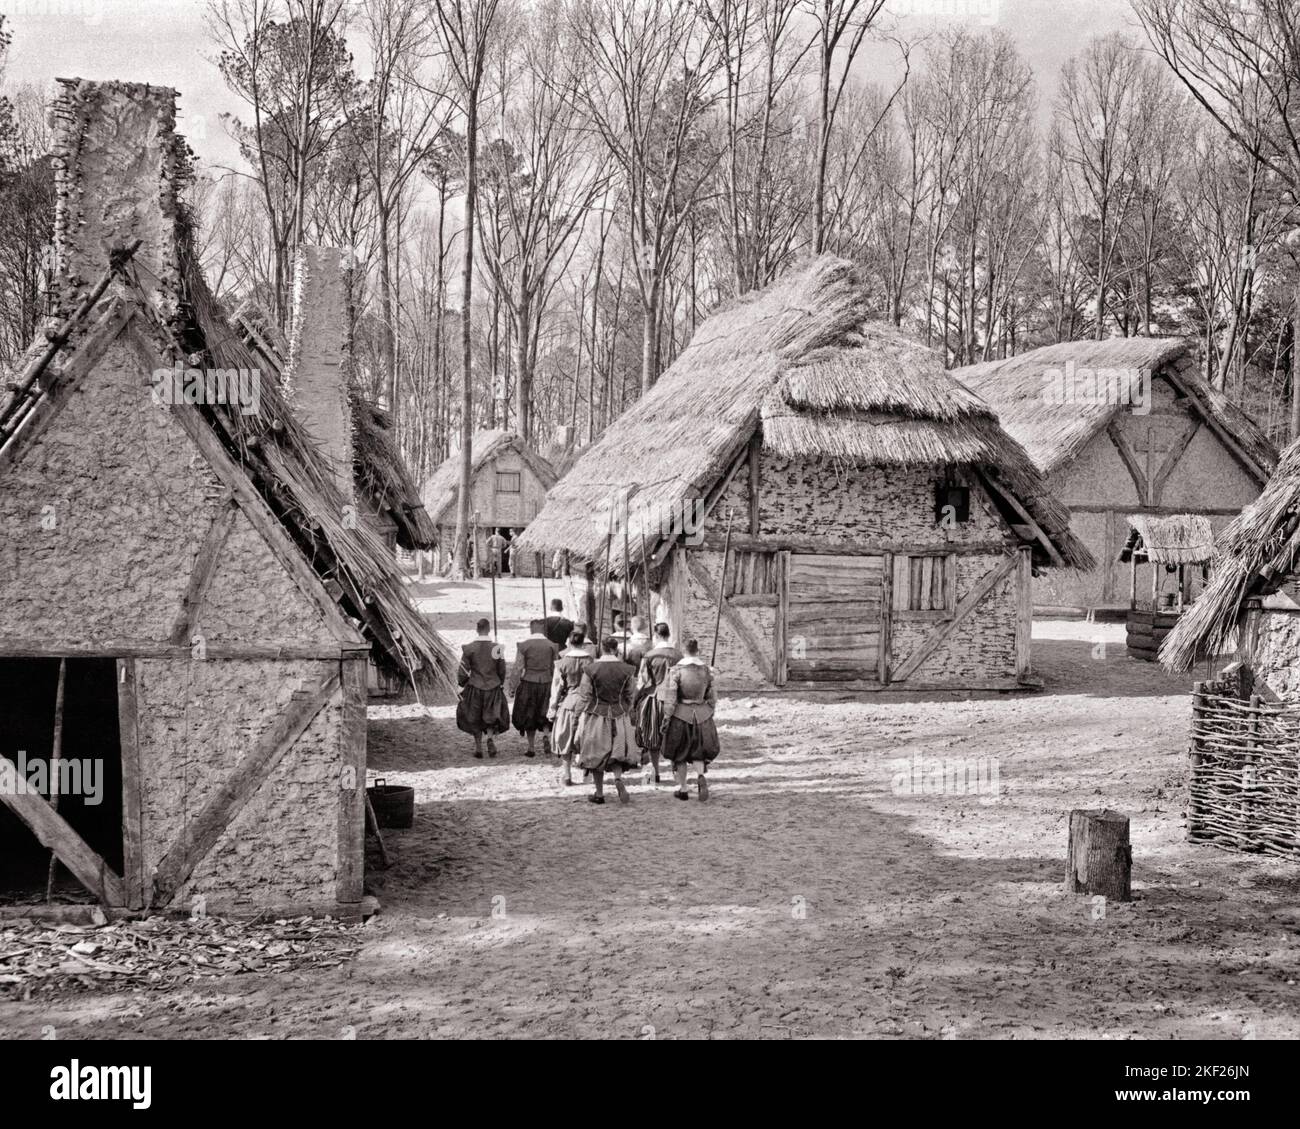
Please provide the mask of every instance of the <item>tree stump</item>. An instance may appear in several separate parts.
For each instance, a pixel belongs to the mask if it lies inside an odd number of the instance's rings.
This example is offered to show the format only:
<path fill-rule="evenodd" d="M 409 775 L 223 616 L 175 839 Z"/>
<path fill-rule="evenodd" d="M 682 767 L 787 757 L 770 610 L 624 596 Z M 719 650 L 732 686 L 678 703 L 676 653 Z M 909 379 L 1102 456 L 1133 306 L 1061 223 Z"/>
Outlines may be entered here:
<path fill-rule="evenodd" d="M 1110 900 L 1126 902 L 1131 900 L 1131 853 L 1128 816 L 1108 809 L 1076 809 L 1070 813 L 1066 887 L 1068 892 L 1101 895 Z"/>

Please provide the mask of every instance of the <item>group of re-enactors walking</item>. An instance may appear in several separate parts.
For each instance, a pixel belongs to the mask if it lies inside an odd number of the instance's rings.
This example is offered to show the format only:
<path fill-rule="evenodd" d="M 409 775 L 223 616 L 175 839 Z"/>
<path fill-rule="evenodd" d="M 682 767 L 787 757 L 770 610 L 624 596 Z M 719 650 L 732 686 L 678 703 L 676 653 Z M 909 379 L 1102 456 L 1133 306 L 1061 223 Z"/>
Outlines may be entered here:
<path fill-rule="evenodd" d="M 631 802 L 623 774 L 644 765 L 652 764 L 655 784 L 660 782 L 660 761 L 671 762 L 678 799 L 688 800 L 687 780 L 690 764 L 698 765 L 697 788 L 700 801 L 708 800 L 707 765 L 717 756 L 719 745 L 714 716 L 716 697 L 712 670 L 699 655 L 698 641 L 689 638 L 681 650 L 673 644 L 668 624 L 658 623 L 650 636 L 640 616 L 630 619 L 631 634 L 605 637 L 597 650 L 583 627 L 564 617 L 562 600 L 554 599 L 549 617 L 531 621 L 530 635 L 517 646 L 514 664 L 508 671 L 501 647 L 491 639 L 489 620 L 478 620 L 476 639 L 462 648 L 457 726 L 474 737 L 476 758 L 497 756 L 494 736 L 513 727 L 527 739 L 526 757 L 536 756 L 536 734 L 542 734 L 543 754 L 560 758 L 562 784 L 572 786 L 574 764 L 593 778 L 592 803 L 605 804 L 605 775 L 611 773 L 620 803 Z M 513 698 L 513 709 L 507 706 L 507 690 Z"/>

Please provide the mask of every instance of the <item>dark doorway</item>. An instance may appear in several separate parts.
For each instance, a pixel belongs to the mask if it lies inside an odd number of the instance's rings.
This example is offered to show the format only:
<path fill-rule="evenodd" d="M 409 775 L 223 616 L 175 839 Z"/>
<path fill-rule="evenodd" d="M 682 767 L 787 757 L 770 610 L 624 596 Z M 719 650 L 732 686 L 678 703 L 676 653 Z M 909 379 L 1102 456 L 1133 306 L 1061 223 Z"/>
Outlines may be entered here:
<path fill-rule="evenodd" d="M 3 785 L 18 784 L 50 797 L 58 771 L 59 815 L 120 876 L 123 867 L 122 774 L 115 659 L 66 659 L 62 721 L 61 767 L 55 770 L 52 763 L 60 659 L 0 659 L 0 754 L 9 761 Z M 44 902 L 50 853 L 12 811 L 0 803 L 0 904 Z M 97 900 L 60 864 L 56 869 L 54 900 L 58 902 Z"/>

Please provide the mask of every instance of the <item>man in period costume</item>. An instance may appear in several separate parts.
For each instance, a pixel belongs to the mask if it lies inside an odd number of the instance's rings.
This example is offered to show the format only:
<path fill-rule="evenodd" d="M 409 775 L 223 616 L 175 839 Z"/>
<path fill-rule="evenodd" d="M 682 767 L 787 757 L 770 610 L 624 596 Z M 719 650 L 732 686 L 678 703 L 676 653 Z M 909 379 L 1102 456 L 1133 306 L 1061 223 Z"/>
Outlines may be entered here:
<path fill-rule="evenodd" d="M 697 778 L 699 798 L 704 801 L 708 799 L 707 767 L 720 750 L 714 717 L 716 696 L 712 672 L 698 653 L 698 641 L 687 640 L 683 658 L 671 668 L 663 693 L 665 715 L 662 753 L 672 761 L 677 785 L 676 798 L 687 800 L 686 780 L 689 765 L 694 762 L 700 766 Z"/>
<path fill-rule="evenodd" d="M 671 643 L 671 633 L 668 624 L 660 623 L 655 626 L 654 646 L 645 653 L 639 668 L 635 714 L 636 739 L 644 755 L 648 754 L 653 766 L 654 782 L 660 783 L 660 762 L 665 714 L 664 691 L 671 668 L 683 658 L 682 652 Z"/>
<path fill-rule="evenodd" d="M 492 534 L 487 540 L 486 546 L 489 575 L 499 577 L 503 576 L 503 566 L 505 553 L 509 542 L 502 534 L 500 530 L 494 530 Z"/>
<path fill-rule="evenodd" d="M 543 754 L 550 754 L 549 732 L 552 727 L 548 714 L 551 688 L 558 649 L 544 634 L 545 622 L 541 619 L 533 619 L 530 624 L 530 635 L 518 644 L 510 681 L 513 699 L 511 719 L 515 729 L 527 739 L 526 757 L 535 757 L 535 735 L 540 731 L 543 736 Z"/>
<path fill-rule="evenodd" d="M 632 617 L 630 622 L 631 633 L 627 638 L 622 657 L 635 671 L 639 671 L 642 658 L 651 645 L 651 641 L 646 629 L 646 623 L 644 618 L 638 615 Z"/>
<path fill-rule="evenodd" d="M 500 646 L 490 637 L 491 623 L 485 617 L 477 622 L 477 639 L 463 646 L 458 678 L 460 693 L 456 714 L 457 728 L 474 736 L 475 745 L 474 758 L 482 759 L 484 734 L 489 757 L 495 757 L 497 751 L 492 736 L 506 732 L 510 726 L 510 717 L 504 690 L 506 667 Z"/>
<path fill-rule="evenodd" d="M 619 640 L 612 636 L 604 639 L 601 655 L 583 673 L 579 691 L 581 717 L 578 730 L 578 757 L 582 767 L 592 773 L 595 790 L 589 801 L 604 804 L 603 783 L 605 771 L 612 771 L 620 802 L 626 804 L 631 800 L 622 778 L 625 769 L 636 768 L 641 757 L 635 743 L 631 716 L 635 693 L 635 671 L 618 657 Z"/>
<path fill-rule="evenodd" d="M 572 762 L 578 746 L 577 735 L 581 701 L 578 691 L 584 671 L 593 662 L 594 656 L 585 646 L 585 632 L 576 628 L 570 635 L 566 649 L 560 653 L 555 664 L 551 687 L 548 717 L 553 726 L 554 736 L 553 748 L 563 764 L 561 779 L 564 785 L 572 785 Z"/>
<path fill-rule="evenodd" d="M 568 645 L 575 626 L 573 622 L 563 615 L 563 601 L 557 597 L 550 600 L 551 614 L 546 618 L 544 632 L 546 636 L 557 648 L 562 649 Z"/>

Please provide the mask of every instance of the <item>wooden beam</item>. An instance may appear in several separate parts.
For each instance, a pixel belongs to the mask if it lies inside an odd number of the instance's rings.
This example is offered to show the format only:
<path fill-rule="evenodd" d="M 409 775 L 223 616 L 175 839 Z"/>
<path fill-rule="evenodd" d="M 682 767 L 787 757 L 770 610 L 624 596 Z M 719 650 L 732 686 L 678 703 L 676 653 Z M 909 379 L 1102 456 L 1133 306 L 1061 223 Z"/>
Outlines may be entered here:
<path fill-rule="evenodd" d="M 336 895 L 339 902 L 359 902 L 363 895 L 365 843 L 367 685 L 367 665 L 364 659 L 354 658 L 342 662 L 341 683 L 343 695 L 343 719 L 340 737 L 341 771 L 350 777 L 351 788 L 348 779 L 340 780 L 338 832 L 338 871 Z"/>
<path fill-rule="evenodd" d="M 119 657 L 117 664 L 118 717 L 122 780 L 123 878 L 126 905 L 135 910 L 144 906 L 145 866 L 143 851 L 142 774 L 140 755 L 138 719 L 139 713 L 138 697 L 139 691 L 135 659 Z"/>
<path fill-rule="evenodd" d="M 1106 431 L 1130 474 L 1136 488 L 1139 504 L 1145 505 L 1151 501 L 1145 470 L 1123 432 L 1116 419 L 1112 419 L 1107 426 Z"/>
<path fill-rule="evenodd" d="M 0 637 L 0 657 L 15 658 L 101 657 L 106 658 L 156 658 L 181 659 L 193 656 L 191 646 L 164 641 L 107 640 L 83 642 L 49 641 L 34 638 Z M 355 655 L 366 655 L 370 653 L 369 645 L 344 646 L 323 644 L 318 646 L 230 645 L 207 645 L 203 661 L 337 660 Z"/>
<path fill-rule="evenodd" d="M 1200 419 L 1192 417 L 1165 457 L 1155 476 L 1152 488 L 1151 504 L 1156 505 L 1160 504 L 1164 487 L 1202 425 Z"/>
<path fill-rule="evenodd" d="M 14 773 L 16 788 L 0 788 L 0 801 L 30 829 L 42 846 L 53 852 L 86 889 L 108 907 L 125 908 L 127 901 L 123 881 L 98 853 L 93 850 L 39 792 L 26 790 L 25 781 L 19 780 L 15 768 Z"/>
<path fill-rule="evenodd" d="M 757 536 L 759 532 L 760 475 L 761 436 L 757 427 L 750 438 L 748 449 L 748 491 L 749 513 L 749 531 L 751 535 Z"/>
<path fill-rule="evenodd" d="M 732 628 L 748 648 L 755 663 L 768 682 L 776 682 L 776 673 L 767 660 L 766 649 L 754 634 L 747 623 L 725 601 L 721 601 L 722 617 Z M 703 589 L 710 602 L 717 608 L 720 601 L 720 594 L 714 581 L 695 554 L 683 549 L 687 556 L 687 566 L 691 575 Z"/>
<path fill-rule="evenodd" d="M 788 678 L 788 654 L 787 629 L 789 606 L 789 552 L 779 551 L 775 556 L 777 597 L 778 601 L 774 634 L 774 669 L 776 686 L 784 686 Z"/>
<path fill-rule="evenodd" d="M 1160 374 L 1201 414 L 1201 418 L 1220 441 L 1256 479 L 1262 485 L 1267 483 L 1270 476 L 1267 470 L 1258 464 L 1215 417 L 1205 409 L 1199 400 L 1173 371 L 1166 369 Z"/>
<path fill-rule="evenodd" d="M 232 529 L 239 511 L 232 499 L 221 506 L 212 521 L 198 549 L 182 604 L 171 633 L 171 643 L 178 645 L 189 643 L 204 600 L 218 569 L 221 551 Z"/>
<path fill-rule="evenodd" d="M 1032 552 L 1027 546 L 1018 553 L 1016 581 L 1017 607 L 1016 635 L 1015 640 L 1016 672 L 1017 678 L 1027 678 L 1031 672 L 1031 646 L 1033 613 L 1032 600 Z"/>
<path fill-rule="evenodd" d="M 337 671 L 328 675 L 313 692 L 296 692 L 289 706 L 263 735 L 252 751 L 242 758 L 231 774 L 212 794 L 192 822 L 188 824 L 160 862 L 155 872 L 151 903 L 156 909 L 166 906 L 231 824 L 266 781 L 284 756 L 340 688 L 340 675 Z"/>
<path fill-rule="evenodd" d="M 1017 566 L 1019 554 L 1006 556 L 984 575 L 958 604 L 952 618 L 943 623 L 928 635 L 899 666 L 893 673 L 894 683 L 905 681 L 912 674 L 949 638 L 993 588 Z"/>
<path fill-rule="evenodd" d="M 1133 513 L 1144 513 L 1170 515 L 1177 514 L 1191 514 L 1205 516 L 1235 516 L 1240 514 L 1242 507 L 1173 506 L 1155 505 L 1121 506 L 1105 503 L 1085 503 L 1071 502 L 1068 507 L 1072 513 L 1090 513 L 1099 514 L 1114 512 L 1126 516 Z"/>
<path fill-rule="evenodd" d="M 902 543 L 832 541 L 809 537 L 778 536 L 774 537 L 754 537 L 733 533 L 731 549 L 738 552 L 787 552 L 837 556 L 881 556 L 887 554 L 904 554 L 912 556 L 945 556 L 953 553 L 961 555 L 1004 555 L 1016 544 L 1006 540 L 964 543 L 948 542 L 918 546 Z M 695 548 L 707 551 L 722 552 L 724 540 L 721 536 L 706 534 Z"/>
<path fill-rule="evenodd" d="M 893 584 L 894 560 L 892 554 L 887 553 L 883 555 L 882 572 L 880 627 L 878 646 L 878 681 L 883 685 L 888 685 L 892 677 L 891 669 L 892 665 Z"/>
<path fill-rule="evenodd" d="M 981 472 L 978 477 L 988 489 L 996 493 L 1006 501 L 1028 527 L 1047 553 L 1050 560 L 1058 567 L 1064 567 L 1064 562 L 1055 546 L 1036 520 L 1031 516 L 1017 497 L 993 478 Z"/>

